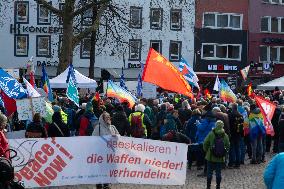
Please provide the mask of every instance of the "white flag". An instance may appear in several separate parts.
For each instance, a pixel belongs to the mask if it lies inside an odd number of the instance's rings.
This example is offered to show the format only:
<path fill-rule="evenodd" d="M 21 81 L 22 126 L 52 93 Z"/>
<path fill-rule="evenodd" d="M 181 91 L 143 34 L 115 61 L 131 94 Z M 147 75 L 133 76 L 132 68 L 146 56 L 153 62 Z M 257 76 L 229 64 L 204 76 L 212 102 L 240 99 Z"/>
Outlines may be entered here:
<path fill-rule="evenodd" d="M 29 97 L 40 97 L 41 96 L 33 87 L 25 78 L 23 78 L 24 84 L 25 82 L 26 87 Z"/>
<path fill-rule="evenodd" d="M 219 75 L 217 75 L 214 86 L 213 90 L 218 91 L 219 91 L 219 86 L 220 82 L 218 76 Z"/>

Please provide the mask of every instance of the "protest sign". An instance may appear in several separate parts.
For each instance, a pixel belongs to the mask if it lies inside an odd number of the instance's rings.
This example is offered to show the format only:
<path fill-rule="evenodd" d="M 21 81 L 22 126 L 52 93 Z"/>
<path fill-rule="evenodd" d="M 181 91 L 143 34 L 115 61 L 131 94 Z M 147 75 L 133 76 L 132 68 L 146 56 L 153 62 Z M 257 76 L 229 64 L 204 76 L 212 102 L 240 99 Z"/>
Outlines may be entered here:
<path fill-rule="evenodd" d="M 10 147 L 18 152 L 18 157 L 13 160 L 13 166 L 15 166 L 15 175 L 16 179 L 23 181 L 26 188 L 39 187 L 87 184 L 108 183 L 126 183 L 143 184 L 166 185 L 183 185 L 186 179 L 187 145 L 183 144 L 134 138 L 106 136 L 100 137 L 90 137 L 50 138 L 44 139 L 15 139 L 9 140 Z"/>
<path fill-rule="evenodd" d="M 37 97 L 35 98 L 28 98 L 17 100 L 16 101 L 18 115 L 18 119 L 21 120 L 32 120 L 34 114 L 36 113 L 40 113 L 42 117 L 45 117 L 47 115 L 46 106 L 46 102 L 44 97 Z"/>
<path fill-rule="evenodd" d="M 144 82 L 143 81 L 143 86 L 142 90 L 143 98 L 151 99 L 149 98 L 155 99 L 157 96 L 157 89 L 156 85 L 150 84 L 152 83 Z"/>

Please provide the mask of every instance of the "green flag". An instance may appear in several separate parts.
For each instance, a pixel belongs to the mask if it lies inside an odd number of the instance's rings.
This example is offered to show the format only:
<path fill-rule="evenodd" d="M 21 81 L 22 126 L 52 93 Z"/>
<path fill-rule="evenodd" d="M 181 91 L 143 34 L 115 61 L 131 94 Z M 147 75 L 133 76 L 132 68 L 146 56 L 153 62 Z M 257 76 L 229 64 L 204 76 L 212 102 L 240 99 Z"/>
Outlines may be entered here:
<path fill-rule="evenodd" d="M 75 83 L 73 77 L 70 77 L 69 80 L 67 89 L 67 93 L 66 94 L 68 98 L 72 101 L 79 107 L 79 97 L 77 88 Z"/>

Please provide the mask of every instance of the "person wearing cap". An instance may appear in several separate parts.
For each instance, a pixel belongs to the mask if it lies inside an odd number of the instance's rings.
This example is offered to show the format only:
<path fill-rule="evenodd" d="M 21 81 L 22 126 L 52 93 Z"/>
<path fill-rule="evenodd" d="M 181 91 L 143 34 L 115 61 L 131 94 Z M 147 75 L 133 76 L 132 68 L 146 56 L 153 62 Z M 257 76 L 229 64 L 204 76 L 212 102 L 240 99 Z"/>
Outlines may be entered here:
<path fill-rule="evenodd" d="M 223 140 L 224 146 L 226 150 L 229 150 L 230 144 L 228 135 L 225 133 L 224 128 L 224 123 L 220 120 L 218 120 L 214 129 L 211 131 L 209 133 L 205 139 L 203 145 L 203 150 L 204 150 L 206 154 L 205 158 L 207 161 L 207 189 L 211 189 L 211 183 L 213 175 L 213 171 L 215 170 L 216 174 L 216 189 L 220 189 L 221 180 L 222 180 L 221 172 L 222 166 L 225 161 L 225 156 L 223 157 L 215 157 L 212 151 L 212 148 L 214 144 L 215 139 L 217 136 L 223 138 Z"/>
<path fill-rule="evenodd" d="M 98 123 L 98 119 L 95 115 L 93 111 L 93 106 L 91 102 L 88 102 L 86 105 L 86 109 L 84 114 L 82 115 L 80 119 L 79 136 L 91 136 L 94 130 L 95 125 Z"/>

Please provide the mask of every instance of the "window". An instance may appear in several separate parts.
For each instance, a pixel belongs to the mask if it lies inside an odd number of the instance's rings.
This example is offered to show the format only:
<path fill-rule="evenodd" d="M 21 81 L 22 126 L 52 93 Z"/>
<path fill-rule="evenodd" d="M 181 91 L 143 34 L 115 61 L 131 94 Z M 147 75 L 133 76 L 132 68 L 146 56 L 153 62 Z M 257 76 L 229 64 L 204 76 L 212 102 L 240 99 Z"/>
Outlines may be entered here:
<path fill-rule="evenodd" d="M 129 41 L 129 60 L 135 61 L 139 61 L 141 60 L 141 56 L 142 40 L 140 39 L 132 39 L 130 40 Z"/>
<path fill-rule="evenodd" d="M 280 47 L 280 62 L 284 62 L 284 47 Z"/>
<path fill-rule="evenodd" d="M 14 55 L 18 57 L 27 57 L 28 55 L 28 47 L 29 39 L 29 35 L 15 35 L 14 40 Z"/>
<path fill-rule="evenodd" d="M 37 48 L 36 55 L 38 57 L 50 57 L 51 55 L 51 37 L 48 35 L 38 35 L 36 38 L 36 50 Z"/>
<path fill-rule="evenodd" d="M 219 60 L 236 60 L 241 61 L 241 45 L 237 44 L 202 44 L 202 59 Z"/>
<path fill-rule="evenodd" d="M 180 61 L 181 57 L 181 53 L 182 43 L 181 41 L 170 41 L 169 54 L 169 60 L 173 62 L 178 61 Z"/>
<path fill-rule="evenodd" d="M 260 46 L 260 62 L 267 63 L 268 61 L 268 63 L 272 61 L 278 63 L 284 63 L 284 46 Z"/>
<path fill-rule="evenodd" d="M 27 1 L 16 1 L 15 4 L 15 23 L 17 23 L 28 24 L 29 20 L 29 2 Z"/>
<path fill-rule="evenodd" d="M 278 32 L 278 18 L 273 18 L 275 17 L 271 18 L 271 32 Z"/>
<path fill-rule="evenodd" d="M 271 3 L 279 4 L 280 2 L 280 0 L 271 0 Z"/>
<path fill-rule="evenodd" d="M 161 54 L 162 54 L 162 41 L 160 40 L 151 40 L 150 43 L 150 47 L 152 48 Z"/>
<path fill-rule="evenodd" d="M 228 27 L 228 15 L 217 15 L 217 27 Z"/>
<path fill-rule="evenodd" d="M 82 15 L 82 20 L 81 22 L 83 26 L 90 26 L 92 25 L 92 21 L 93 13 L 92 9 L 89 9 L 85 11 Z"/>
<path fill-rule="evenodd" d="M 210 57 L 208 58 L 213 57 L 214 57 L 214 45 L 208 45 L 204 44 L 203 47 L 203 52 L 202 57 L 207 58 L 205 57 Z"/>
<path fill-rule="evenodd" d="M 86 38 L 84 39 L 83 39 L 81 43 L 80 56 L 81 59 L 86 59 L 90 58 L 91 42 L 91 38 Z"/>
<path fill-rule="evenodd" d="M 215 29 L 216 28 L 236 29 L 242 29 L 242 16 L 241 14 L 227 13 L 204 13 L 203 20 L 203 27 L 207 27 Z"/>
<path fill-rule="evenodd" d="M 38 16 L 37 23 L 39 25 L 44 25 L 51 24 L 51 16 L 50 11 L 45 8 L 44 8 L 42 4 L 38 4 L 37 11 L 37 18 Z M 51 2 L 50 3 L 51 5 Z"/>
<path fill-rule="evenodd" d="M 280 21 L 281 27 L 280 32 L 283 33 L 284 33 L 284 18 L 281 18 L 281 23 Z M 284 0 L 283 1 L 284 3 Z"/>
<path fill-rule="evenodd" d="M 260 46 L 260 61 L 267 61 L 268 57 L 268 56 L 267 53 L 268 55 L 268 50 L 266 46 Z"/>
<path fill-rule="evenodd" d="M 141 29 L 142 27 L 142 7 L 130 7 L 130 27 L 133 28 Z"/>
<path fill-rule="evenodd" d="M 59 10 L 63 10 L 65 5 L 65 3 L 59 3 Z M 62 25 L 63 23 L 62 17 L 59 17 L 59 24 Z"/>
<path fill-rule="evenodd" d="M 269 17 L 262 17 L 261 20 L 261 31 L 264 32 L 269 31 Z"/>
<path fill-rule="evenodd" d="M 177 31 L 182 30 L 182 10 L 178 9 L 172 9 L 171 12 L 170 25 L 170 29 L 173 30 Z"/>
<path fill-rule="evenodd" d="M 204 26 L 207 27 L 215 27 L 215 14 L 211 13 L 205 13 L 204 16 Z"/>
<path fill-rule="evenodd" d="M 162 28 L 163 13 L 163 9 L 160 8 L 154 9 L 155 8 L 151 9 L 150 14 L 151 14 L 150 17 L 150 28 L 152 29 L 161 30 Z"/>

